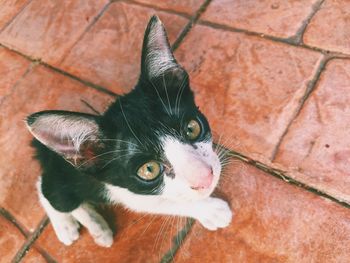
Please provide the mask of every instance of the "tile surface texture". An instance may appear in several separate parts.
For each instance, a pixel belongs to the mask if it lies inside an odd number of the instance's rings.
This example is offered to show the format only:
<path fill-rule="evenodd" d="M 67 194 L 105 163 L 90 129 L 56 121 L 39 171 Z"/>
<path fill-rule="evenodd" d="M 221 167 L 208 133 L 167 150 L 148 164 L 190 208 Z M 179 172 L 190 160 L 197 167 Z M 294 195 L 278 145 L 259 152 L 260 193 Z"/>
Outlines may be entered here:
<path fill-rule="evenodd" d="M 320 1 L 316 0 L 308 0 L 296 1 L 292 0 L 276 1 L 269 0 L 263 1 L 241 0 L 213 0 L 204 14 L 200 19 L 236 28 L 269 35 L 281 38 L 287 38 L 295 36 L 305 21 L 312 12 L 314 4 Z"/>
<path fill-rule="evenodd" d="M 317 47 L 332 51 L 344 53 L 350 55 L 350 1 L 332 0 L 326 0 L 321 7 L 321 9 L 319 10 L 311 21 L 309 26 L 308 26 L 303 39 L 305 43 L 311 46 Z"/>
<path fill-rule="evenodd" d="M 55 64 L 59 62 L 65 54 L 79 38 L 83 34 L 87 27 L 98 14 L 109 0 L 75 0 L 61 1 L 55 0 L 53 1 L 46 1 L 44 5 L 42 1 L 32 1 L 14 20 L 0 35 L 0 43 L 36 59 L 41 59 L 50 64 Z"/>
<path fill-rule="evenodd" d="M 255 37 L 248 37 L 242 34 L 212 29 L 208 27 L 196 25 L 191 31 L 175 54 L 177 58 L 189 72 L 192 86 L 199 106 L 208 118 L 212 126 L 213 131 L 222 137 L 220 141 L 230 148 L 246 153 L 259 153 L 269 158 L 298 106 L 300 98 L 304 95 L 307 84 L 313 76 L 322 56 L 319 54 L 305 49 L 292 47 L 259 39 Z"/>
<path fill-rule="evenodd" d="M 281 145 L 275 161 L 299 172 L 302 181 L 315 186 L 320 189 L 342 200 L 350 201 L 350 140 L 348 135 L 350 130 L 350 61 L 338 60 L 331 60 L 327 65 L 325 70 L 322 74 L 318 84 L 316 88 L 307 101 L 299 116 L 292 124 Z"/>
<path fill-rule="evenodd" d="M 71 51 L 60 66 L 62 68 L 70 73 L 92 82 L 106 87 L 118 93 L 125 93 L 135 86 L 137 80 L 140 72 L 141 56 L 141 50 L 144 32 L 148 21 L 151 16 L 156 13 L 162 20 L 169 35 L 169 40 L 172 44 L 187 22 L 187 19 L 176 15 L 159 12 L 149 8 L 117 2 L 111 5 L 101 18 Z"/>
<path fill-rule="evenodd" d="M 298 262 L 302 263 L 315 262 L 347 262 L 350 256 L 348 245 L 350 241 L 350 213 L 347 209 L 299 188 L 287 184 L 282 180 L 274 178 L 252 167 L 236 163 L 231 165 L 225 175 L 220 192 L 230 203 L 235 215 L 231 224 L 228 228 L 214 232 L 207 231 L 197 223 L 186 238 L 181 248 L 176 254 L 176 262 L 245 262 L 249 263 L 262 262 Z"/>
<path fill-rule="evenodd" d="M 159 262 L 163 256 L 172 246 L 173 242 L 173 238 L 176 234 L 181 229 L 185 222 L 185 218 L 168 217 L 140 214 L 129 212 L 120 207 L 113 210 L 115 211 L 108 211 L 106 218 L 110 218 L 109 222 L 111 226 L 115 228 L 114 244 L 109 248 L 103 248 L 95 244 L 92 238 L 85 228 L 81 229 L 80 234 L 80 238 L 72 245 L 67 247 L 58 241 L 51 225 L 46 229 L 39 239 L 36 244 L 45 249 L 53 258 L 59 262 L 111 262 L 126 263 L 130 262 L 141 263 L 148 263 Z"/>
<path fill-rule="evenodd" d="M 199 0 L 189 0 L 185 1 L 181 0 L 164 0 L 160 1 L 156 0 L 136 0 L 136 2 L 154 6 L 157 7 L 184 13 L 191 15 L 195 13 L 200 7 L 203 2 L 205 1 Z"/>

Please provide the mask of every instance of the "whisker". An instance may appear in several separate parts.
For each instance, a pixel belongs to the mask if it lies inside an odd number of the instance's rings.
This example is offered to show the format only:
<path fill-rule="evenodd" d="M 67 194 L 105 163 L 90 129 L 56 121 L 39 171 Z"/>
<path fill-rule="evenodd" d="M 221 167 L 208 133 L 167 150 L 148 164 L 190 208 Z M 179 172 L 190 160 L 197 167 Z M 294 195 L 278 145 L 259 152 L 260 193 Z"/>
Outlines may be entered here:
<path fill-rule="evenodd" d="M 169 106 L 169 110 L 172 115 L 172 113 L 170 101 L 167 90 L 166 86 L 165 77 L 164 79 L 164 74 L 162 75 L 163 83 L 167 99 Z"/>
<path fill-rule="evenodd" d="M 132 129 L 125 115 L 124 111 L 122 107 L 121 99 L 120 98 L 119 103 L 120 107 L 124 118 L 128 127 L 132 133 L 136 140 L 138 140 L 140 144 L 144 147 L 144 146 L 137 136 L 136 135 L 134 131 Z"/>
<path fill-rule="evenodd" d="M 159 97 L 160 100 L 162 104 L 168 115 L 170 115 L 170 113 L 169 113 L 165 104 L 160 95 L 158 90 L 151 80 L 150 81 L 151 85 L 152 85 L 156 92 L 158 97 Z"/>

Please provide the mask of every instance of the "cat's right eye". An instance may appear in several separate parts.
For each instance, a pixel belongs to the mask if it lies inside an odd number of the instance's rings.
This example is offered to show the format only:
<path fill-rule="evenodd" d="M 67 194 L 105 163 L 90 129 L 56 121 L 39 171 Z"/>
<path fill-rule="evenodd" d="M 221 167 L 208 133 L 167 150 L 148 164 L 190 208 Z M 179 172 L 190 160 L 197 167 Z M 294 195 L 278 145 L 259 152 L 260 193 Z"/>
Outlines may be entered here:
<path fill-rule="evenodd" d="M 163 169 L 161 164 L 155 161 L 149 161 L 141 166 L 138 170 L 137 173 L 138 176 L 143 179 L 148 181 L 152 180 L 156 178 L 162 173 Z"/>

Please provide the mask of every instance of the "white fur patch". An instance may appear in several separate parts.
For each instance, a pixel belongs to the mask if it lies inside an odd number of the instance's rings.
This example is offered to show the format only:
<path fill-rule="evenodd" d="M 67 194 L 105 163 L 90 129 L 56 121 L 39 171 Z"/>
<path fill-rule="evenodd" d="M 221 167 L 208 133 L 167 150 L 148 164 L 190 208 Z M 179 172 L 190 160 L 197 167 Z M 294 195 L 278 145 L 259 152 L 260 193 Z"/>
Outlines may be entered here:
<path fill-rule="evenodd" d="M 106 247 L 110 247 L 113 243 L 113 234 L 111 230 L 106 222 L 102 216 L 96 212 L 94 208 L 90 205 L 85 203 L 81 205 L 76 209 L 71 212 L 74 218 L 76 219 L 89 230 L 89 233 L 93 236 L 95 243 L 101 246 Z"/>
<path fill-rule="evenodd" d="M 170 200 L 163 196 L 151 195 L 141 195 L 133 193 L 126 189 L 108 184 L 105 184 L 107 198 L 112 202 L 117 203 L 121 203 L 128 208 L 136 212 L 140 212 L 165 215 L 170 215 L 190 217 L 197 219 L 204 227 L 210 230 L 214 230 L 228 226 L 232 219 L 232 213 L 227 203 L 221 199 L 209 197 L 199 200 Z"/>
<path fill-rule="evenodd" d="M 221 169 L 221 165 L 218 156 L 213 150 L 211 141 L 195 143 L 195 148 L 187 144 L 185 144 L 174 138 L 167 136 L 162 139 L 163 147 L 166 156 L 173 168 L 175 173 L 175 178 L 173 179 L 165 176 L 165 186 L 162 194 L 170 198 L 178 199 L 180 198 L 189 200 L 194 199 L 201 199 L 209 196 L 215 188 L 219 180 Z M 197 191 L 191 188 L 197 185 L 205 185 L 208 183 L 202 181 L 208 180 L 207 175 L 210 169 L 212 172 L 212 178 L 210 186 L 203 190 Z"/>

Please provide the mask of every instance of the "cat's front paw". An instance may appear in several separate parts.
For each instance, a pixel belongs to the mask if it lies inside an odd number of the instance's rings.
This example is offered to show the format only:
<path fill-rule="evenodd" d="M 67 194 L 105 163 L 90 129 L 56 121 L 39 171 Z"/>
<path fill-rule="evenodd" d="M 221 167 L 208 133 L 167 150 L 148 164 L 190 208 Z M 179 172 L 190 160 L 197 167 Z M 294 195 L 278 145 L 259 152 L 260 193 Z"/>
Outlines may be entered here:
<path fill-rule="evenodd" d="M 75 219 L 70 216 L 67 216 L 63 217 L 58 220 L 53 220 L 51 221 L 57 236 L 60 241 L 67 246 L 71 245 L 71 244 L 79 238 L 79 229 L 80 225 L 79 224 Z"/>
<path fill-rule="evenodd" d="M 232 219 L 232 212 L 227 202 L 221 199 L 217 198 L 210 197 L 202 201 L 202 205 L 197 209 L 195 218 L 207 229 L 213 231 L 219 229 L 217 228 L 222 228 L 227 227 L 230 223 Z"/>
<path fill-rule="evenodd" d="M 93 236 L 95 243 L 99 245 L 99 246 L 106 247 L 111 247 L 113 243 L 113 232 L 108 228 L 101 228 L 98 232 L 94 233 Z"/>

